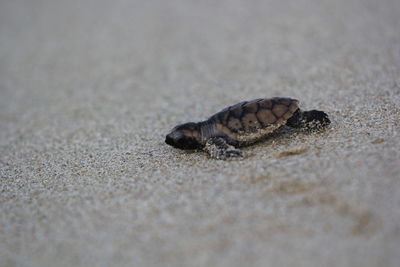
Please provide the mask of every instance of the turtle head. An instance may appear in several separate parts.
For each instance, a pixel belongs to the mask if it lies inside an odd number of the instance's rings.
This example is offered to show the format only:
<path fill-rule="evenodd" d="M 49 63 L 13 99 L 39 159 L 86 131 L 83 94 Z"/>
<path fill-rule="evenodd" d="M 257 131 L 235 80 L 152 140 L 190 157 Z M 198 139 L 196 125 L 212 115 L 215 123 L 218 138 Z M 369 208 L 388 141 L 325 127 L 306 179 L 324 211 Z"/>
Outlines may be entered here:
<path fill-rule="evenodd" d="M 172 130 L 166 137 L 165 143 L 179 149 L 197 149 L 201 147 L 201 134 L 200 127 L 199 123 L 190 122 L 188 123 L 182 124 L 175 127 Z"/>

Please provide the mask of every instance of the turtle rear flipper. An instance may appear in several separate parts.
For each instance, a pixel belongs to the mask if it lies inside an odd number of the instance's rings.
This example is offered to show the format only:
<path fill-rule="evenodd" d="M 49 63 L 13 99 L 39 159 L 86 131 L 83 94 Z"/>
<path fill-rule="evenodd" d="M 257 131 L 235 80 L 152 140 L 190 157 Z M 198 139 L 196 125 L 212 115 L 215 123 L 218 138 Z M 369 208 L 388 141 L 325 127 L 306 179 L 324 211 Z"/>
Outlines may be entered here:
<path fill-rule="evenodd" d="M 301 111 L 299 108 L 293 115 L 291 118 L 289 118 L 286 125 L 295 128 L 304 128 L 313 130 L 322 128 L 330 124 L 330 120 L 325 112 L 316 110 L 306 111 Z"/>

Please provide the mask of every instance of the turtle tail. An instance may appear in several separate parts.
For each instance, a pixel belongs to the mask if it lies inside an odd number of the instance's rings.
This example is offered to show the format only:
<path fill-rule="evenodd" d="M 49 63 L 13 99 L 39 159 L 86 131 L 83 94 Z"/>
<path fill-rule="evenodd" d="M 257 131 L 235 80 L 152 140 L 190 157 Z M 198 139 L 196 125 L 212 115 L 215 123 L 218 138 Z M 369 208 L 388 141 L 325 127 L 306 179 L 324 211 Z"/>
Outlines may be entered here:
<path fill-rule="evenodd" d="M 331 122 L 328 116 L 325 112 L 316 110 L 306 111 L 301 111 L 299 108 L 293 115 L 292 117 L 287 120 L 287 124 L 285 125 L 295 128 L 318 129 L 322 128 L 330 124 Z"/>

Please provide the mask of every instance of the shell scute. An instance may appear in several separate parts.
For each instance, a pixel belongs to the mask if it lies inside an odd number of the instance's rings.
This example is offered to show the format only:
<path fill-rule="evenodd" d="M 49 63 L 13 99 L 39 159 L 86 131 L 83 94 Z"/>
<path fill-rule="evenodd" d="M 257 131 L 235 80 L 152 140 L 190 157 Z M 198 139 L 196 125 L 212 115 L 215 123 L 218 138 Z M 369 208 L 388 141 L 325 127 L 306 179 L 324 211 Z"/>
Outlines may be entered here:
<path fill-rule="evenodd" d="M 273 114 L 271 110 L 267 109 L 262 109 L 257 113 L 257 117 L 264 128 L 276 122 L 276 118 L 274 114 Z"/>
<path fill-rule="evenodd" d="M 258 103 L 254 101 L 252 101 L 248 103 L 244 106 L 243 105 L 244 113 L 256 113 L 258 111 L 259 107 Z"/>
<path fill-rule="evenodd" d="M 289 107 L 289 109 L 293 114 L 298 108 L 299 110 L 299 102 L 296 100 L 294 100 Z"/>
<path fill-rule="evenodd" d="M 265 99 L 259 102 L 259 104 L 260 108 L 267 109 L 271 109 L 273 105 L 272 99 Z"/>
<path fill-rule="evenodd" d="M 291 102 L 292 104 L 293 99 L 287 98 L 282 98 L 276 97 L 278 98 L 273 98 L 273 99 L 275 102 L 286 106 L 290 106 Z"/>
<path fill-rule="evenodd" d="M 244 130 L 242 125 L 241 121 L 237 118 L 230 117 L 227 124 L 228 128 L 233 132 L 239 132 Z"/>
<path fill-rule="evenodd" d="M 275 116 L 279 118 L 283 116 L 288 110 L 288 107 L 284 105 L 280 104 L 275 104 L 277 105 L 274 105 L 272 110 Z"/>
<path fill-rule="evenodd" d="M 210 121 L 214 121 L 217 126 L 217 132 L 226 135 L 230 136 L 231 139 L 241 138 L 242 134 L 244 138 L 251 139 L 250 135 L 256 138 L 257 134 L 262 135 L 268 134 L 286 123 L 286 122 L 298 108 L 298 101 L 290 98 L 278 98 L 261 99 L 257 99 L 250 101 L 244 101 L 224 109 L 209 118 Z"/>
<path fill-rule="evenodd" d="M 230 118 L 232 116 L 236 118 L 240 118 L 243 112 L 242 104 L 244 103 L 240 103 L 238 104 L 233 106 L 229 108 L 229 114 Z"/>
<path fill-rule="evenodd" d="M 242 123 L 245 131 L 249 132 L 253 132 L 259 128 L 263 127 L 262 126 L 254 113 L 248 113 L 244 115 L 242 119 Z"/>

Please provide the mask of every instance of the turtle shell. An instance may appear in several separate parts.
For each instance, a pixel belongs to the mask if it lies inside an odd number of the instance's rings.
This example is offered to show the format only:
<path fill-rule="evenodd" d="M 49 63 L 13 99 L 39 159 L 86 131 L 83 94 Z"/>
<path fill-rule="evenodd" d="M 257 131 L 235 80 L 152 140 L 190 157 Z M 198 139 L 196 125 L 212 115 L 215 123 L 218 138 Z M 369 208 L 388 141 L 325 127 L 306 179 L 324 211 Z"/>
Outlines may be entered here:
<path fill-rule="evenodd" d="M 293 116 L 294 112 L 299 109 L 299 101 L 295 99 L 275 97 L 276 98 L 262 99 L 254 99 L 256 100 L 242 102 L 224 109 L 209 118 L 209 120 L 214 122 L 218 132 L 222 133 L 237 141 L 249 142 L 254 141 L 270 133 L 285 124 L 288 119 Z"/>

